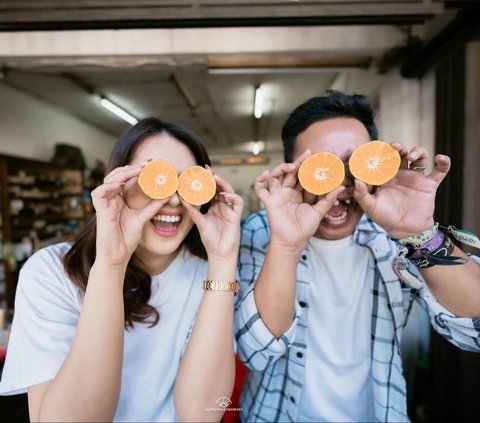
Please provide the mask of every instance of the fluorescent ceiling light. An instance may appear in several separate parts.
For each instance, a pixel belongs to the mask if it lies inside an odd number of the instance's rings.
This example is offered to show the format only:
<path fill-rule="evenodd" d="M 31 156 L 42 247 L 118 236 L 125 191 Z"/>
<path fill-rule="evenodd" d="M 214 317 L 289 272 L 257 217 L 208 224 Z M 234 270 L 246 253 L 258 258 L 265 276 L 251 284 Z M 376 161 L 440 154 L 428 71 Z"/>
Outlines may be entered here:
<path fill-rule="evenodd" d="M 264 142 L 262 141 L 255 141 L 251 143 L 251 151 L 254 156 L 256 156 L 264 150 Z"/>
<path fill-rule="evenodd" d="M 103 107 L 132 125 L 136 124 L 138 121 L 136 118 L 109 100 L 103 97 L 100 97 L 100 103 Z"/>
<path fill-rule="evenodd" d="M 258 74 L 260 75 L 265 74 L 306 74 L 333 73 L 343 72 L 347 71 L 352 72 L 366 68 L 364 67 L 342 66 L 330 67 L 253 67 L 209 68 L 207 73 L 214 75 Z"/>
<path fill-rule="evenodd" d="M 256 141 L 252 143 L 252 151 L 253 155 L 258 155 L 260 152 L 260 143 L 257 141 Z"/>
<path fill-rule="evenodd" d="M 254 114 L 255 118 L 260 119 L 262 115 L 263 111 L 263 91 L 260 85 L 255 89 L 254 106 Z"/>

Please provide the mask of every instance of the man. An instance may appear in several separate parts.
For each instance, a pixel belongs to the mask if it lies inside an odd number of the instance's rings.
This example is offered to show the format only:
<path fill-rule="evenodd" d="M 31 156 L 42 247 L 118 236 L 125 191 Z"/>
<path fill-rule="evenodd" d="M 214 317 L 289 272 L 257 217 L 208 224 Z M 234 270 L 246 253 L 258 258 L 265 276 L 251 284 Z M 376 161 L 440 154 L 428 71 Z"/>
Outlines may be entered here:
<path fill-rule="evenodd" d="M 348 159 L 357 147 L 378 137 L 372 110 L 365 97 L 331 91 L 324 96 L 311 99 L 294 110 L 285 123 L 282 133 L 286 163 L 263 173 L 256 179 L 256 193 L 267 209 L 251 216 L 243 226 L 239 269 L 243 295 L 236 311 L 236 335 L 240 357 L 250 369 L 242 394 L 242 421 L 407 421 L 405 382 L 400 354 L 400 336 L 413 300 L 418 300 L 427 308 L 434 328 L 458 347 L 480 351 L 480 328 L 472 318 L 480 315 L 480 266 L 450 242 L 448 236 L 434 225 L 434 201 L 437 188 L 449 170 L 450 158 L 437 154 L 433 171 L 428 176 L 423 173 L 428 160 L 427 151 L 419 146 L 408 151 L 401 143 L 391 143 L 399 151 L 402 161 L 398 174 L 384 185 L 375 189 L 352 177 L 348 170 Z M 300 188 L 296 175 L 299 166 L 309 155 L 322 151 L 334 153 L 346 163 L 346 176 L 342 186 L 319 199 Z M 392 268 L 400 243 L 409 245 L 409 269 L 425 285 L 417 289 L 401 281 Z M 464 265 L 432 265 L 437 262 L 446 263 L 454 257 L 464 258 Z"/>

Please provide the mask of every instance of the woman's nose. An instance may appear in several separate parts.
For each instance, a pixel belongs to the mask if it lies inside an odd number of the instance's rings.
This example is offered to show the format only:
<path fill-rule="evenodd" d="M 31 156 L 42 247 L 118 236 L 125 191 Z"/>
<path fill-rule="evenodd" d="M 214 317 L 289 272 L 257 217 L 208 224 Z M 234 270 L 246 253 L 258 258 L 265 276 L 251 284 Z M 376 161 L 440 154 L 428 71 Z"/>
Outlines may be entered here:
<path fill-rule="evenodd" d="M 169 199 L 167 203 L 168 204 L 171 206 L 177 206 L 181 204 L 181 202 L 178 193 L 174 193 Z"/>

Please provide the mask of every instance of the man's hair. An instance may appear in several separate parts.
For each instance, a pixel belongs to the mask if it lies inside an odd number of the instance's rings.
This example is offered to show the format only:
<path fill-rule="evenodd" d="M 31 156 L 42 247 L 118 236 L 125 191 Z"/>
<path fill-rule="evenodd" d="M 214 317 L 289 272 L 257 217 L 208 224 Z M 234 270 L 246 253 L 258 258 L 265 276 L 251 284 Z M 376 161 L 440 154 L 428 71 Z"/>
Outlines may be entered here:
<path fill-rule="evenodd" d="M 296 146 L 297 136 L 311 125 L 316 122 L 338 117 L 354 118 L 363 123 L 367 130 L 372 141 L 378 138 L 378 131 L 374 122 L 374 114 L 366 96 L 357 94 L 349 95 L 339 91 L 330 90 L 323 96 L 313 97 L 297 107 L 289 116 L 284 125 L 282 131 L 282 136 L 285 162 L 292 162 Z"/>

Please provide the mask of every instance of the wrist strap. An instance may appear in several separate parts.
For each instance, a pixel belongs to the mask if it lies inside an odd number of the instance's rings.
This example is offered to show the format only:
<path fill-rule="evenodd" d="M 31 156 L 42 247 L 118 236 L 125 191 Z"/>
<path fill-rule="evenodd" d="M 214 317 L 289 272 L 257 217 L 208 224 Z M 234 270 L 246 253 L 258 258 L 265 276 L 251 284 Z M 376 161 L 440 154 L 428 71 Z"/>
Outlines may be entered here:
<path fill-rule="evenodd" d="M 397 241 L 397 255 L 393 261 L 393 270 L 398 277 L 408 284 L 417 289 L 421 288 L 423 284 L 419 279 L 408 271 L 408 264 L 407 260 L 409 260 L 418 268 L 427 268 L 436 265 L 455 265 L 464 264 L 469 260 L 462 257 L 451 256 L 455 245 L 448 235 L 451 234 L 456 239 L 461 242 L 480 249 L 480 240 L 476 235 L 470 232 L 458 229 L 452 226 L 444 226 L 436 223 L 433 227 L 414 235 Z"/>
<path fill-rule="evenodd" d="M 415 248 L 420 248 L 432 240 L 437 236 L 438 232 L 438 223 L 435 223 L 432 227 L 418 233 L 412 235 L 408 237 L 398 240 L 399 243 L 406 246 L 411 246 Z"/>

